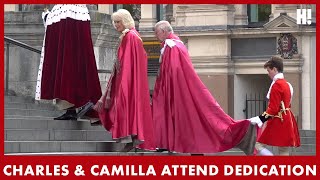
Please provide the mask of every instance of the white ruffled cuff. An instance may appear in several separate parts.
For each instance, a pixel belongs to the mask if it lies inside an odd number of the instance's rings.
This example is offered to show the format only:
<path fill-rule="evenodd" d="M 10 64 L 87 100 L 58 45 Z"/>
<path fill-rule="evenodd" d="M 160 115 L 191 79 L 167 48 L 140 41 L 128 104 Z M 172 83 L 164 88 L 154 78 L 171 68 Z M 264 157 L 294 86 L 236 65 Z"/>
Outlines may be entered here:
<path fill-rule="evenodd" d="M 251 123 L 251 124 L 256 125 L 257 125 L 261 128 L 263 124 L 264 123 L 260 120 L 259 116 L 256 116 L 249 119 Z"/>

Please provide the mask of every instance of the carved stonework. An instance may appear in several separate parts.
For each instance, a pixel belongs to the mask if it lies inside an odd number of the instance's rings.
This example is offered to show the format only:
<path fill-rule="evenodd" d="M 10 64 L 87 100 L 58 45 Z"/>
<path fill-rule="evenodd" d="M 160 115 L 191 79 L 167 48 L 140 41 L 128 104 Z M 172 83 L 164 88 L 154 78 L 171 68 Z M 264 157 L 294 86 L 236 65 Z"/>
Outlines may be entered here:
<path fill-rule="evenodd" d="M 132 6 L 133 11 L 132 14 L 133 12 L 132 16 L 135 21 L 139 22 L 141 18 L 141 5 L 139 4 L 133 4 L 133 8 Z"/>
<path fill-rule="evenodd" d="M 297 41 L 297 39 L 290 33 L 282 33 L 281 32 L 280 37 L 278 40 L 278 44 L 277 53 L 281 55 L 282 58 L 287 59 L 292 59 L 293 54 L 298 54 Z"/>

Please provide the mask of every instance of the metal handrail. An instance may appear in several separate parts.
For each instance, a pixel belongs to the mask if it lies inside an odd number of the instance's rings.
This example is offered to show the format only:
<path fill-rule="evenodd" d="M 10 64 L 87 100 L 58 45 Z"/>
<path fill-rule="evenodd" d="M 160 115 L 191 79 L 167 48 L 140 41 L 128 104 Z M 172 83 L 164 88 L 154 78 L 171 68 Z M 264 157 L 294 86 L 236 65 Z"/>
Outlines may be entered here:
<path fill-rule="evenodd" d="M 4 40 L 6 43 L 6 77 L 5 86 L 6 84 L 5 91 L 6 95 L 8 94 L 9 76 L 9 45 L 12 44 L 23 48 L 37 53 L 40 54 L 41 54 L 41 50 L 35 48 L 30 46 L 30 45 L 23 43 L 14 39 L 10 38 L 6 36 L 4 36 Z M 111 70 L 103 69 L 98 69 L 98 73 L 111 73 Z"/>
<path fill-rule="evenodd" d="M 13 39 L 8 37 L 4 36 L 5 43 L 6 41 L 7 43 L 16 45 L 29 50 L 35 52 L 39 54 L 41 54 L 41 50 L 39 50 L 28 45 L 19 41 Z"/>

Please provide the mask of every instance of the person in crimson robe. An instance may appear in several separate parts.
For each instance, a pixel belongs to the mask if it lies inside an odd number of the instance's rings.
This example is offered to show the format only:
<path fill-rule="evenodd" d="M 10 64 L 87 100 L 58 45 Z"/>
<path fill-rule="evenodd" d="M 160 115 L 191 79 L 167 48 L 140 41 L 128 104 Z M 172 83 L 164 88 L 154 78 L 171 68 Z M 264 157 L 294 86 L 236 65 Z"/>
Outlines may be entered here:
<path fill-rule="evenodd" d="M 94 118 L 98 119 L 98 113 L 90 109 L 99 99 L 102 93 L 97 70 L 91 35 L 90 19 L 89 12 L 85 4 L 58 4 L 53 7 L 51 11 L 46 10 L 42 15 L 45 27 L 45 36 L 41 56 L 37 81 L 35 100 L 53 100 L 60 110 L 67 110 L 60 116 L 53 119 L 57 120 L 75 120 L 84 115 L 90 118 Z"/>
<path fill-rule="evenodd" d="M 293 93 L 293 89 L 291 84 L 284 79 L 283 70 L 283 61 L 281 57 L 273 56 L 264 65 L 265 70 L 266 68 L 269 76 L 273 80 L 267 94 L 267 98 L 269 99 L 267 110 L 259 116 L 254 117 L 250 119 L 254 125 L 255 123 L 260 127 L 262 127 L 261 132 L 257 139 L 256 148 L 258 155 L 274 155 L 266 147 L 266 145 L 273 146 L 277 146 L 279 151 L 279 155 L 289 155 L 289 147 L 300 147 L 300 139 L 299 132 L 295 117 L 291 110 L 291 102 Z"/>
<path fill-rule="evenodd" d="M 111 132 L 113 139 L 120 143 L 124 143 L 126 144 L 123 151 L 129 151 L 135 147 L 150 150 L 155 150 L 154 132 L 150 104 L 150 97 L 147 73 L 147 55 L 143 46 L 143 42 L 139 34 L 136 30 L 134 21 L 130 13 L 124 9 L 119 9 L 118 11 L 112 14 L 112 20 L 116 30 L 121 33 L 119 40 L 119 45 L 113 71 L 110 78 L 104 93 L 94 107 L 99 113 L 101 122 L 105 129 Z"/>
<path fill-rule="evenodd" d="M 162 42 L 162 46 L 160 58 L 160 66 L 153 93 L 152 100 L 152 106 L 153 120 L 155 124 L 156 143 L 157 148 L 175 152 L 196 154 L 207 153 L 215 153 L 225 151 L 237 147 L 241 149 L 245 154 L 249 155 L 253 154 L 254 146 L 256 138 L 256 128 L 246 119 L 236 121 L 223 111 L 221 107 L 200 79 L 194 69 L 186 47 L 177 35 L 175 35 L 169 21 L 159 21 L 155 26 L 155 36 Z"/>

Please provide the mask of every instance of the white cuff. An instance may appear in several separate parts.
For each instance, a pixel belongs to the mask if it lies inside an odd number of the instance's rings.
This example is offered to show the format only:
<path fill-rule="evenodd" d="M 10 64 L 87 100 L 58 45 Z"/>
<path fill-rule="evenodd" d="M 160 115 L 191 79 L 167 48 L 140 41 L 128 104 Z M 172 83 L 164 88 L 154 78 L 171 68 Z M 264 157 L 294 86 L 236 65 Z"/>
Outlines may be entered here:
<path fill-rule="evenodd" d="M 261 128 L 263 124 L 264 123 L 260 120 L 259 116 L 256 116 L 249 119 L 251 123 L 251 124 L 256 125 L 257 125 Z"/>

